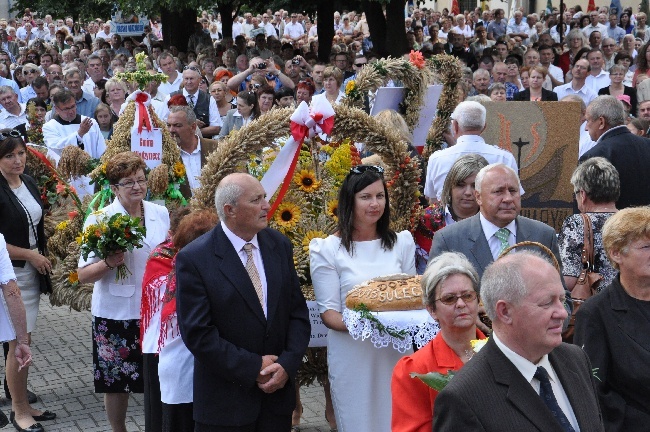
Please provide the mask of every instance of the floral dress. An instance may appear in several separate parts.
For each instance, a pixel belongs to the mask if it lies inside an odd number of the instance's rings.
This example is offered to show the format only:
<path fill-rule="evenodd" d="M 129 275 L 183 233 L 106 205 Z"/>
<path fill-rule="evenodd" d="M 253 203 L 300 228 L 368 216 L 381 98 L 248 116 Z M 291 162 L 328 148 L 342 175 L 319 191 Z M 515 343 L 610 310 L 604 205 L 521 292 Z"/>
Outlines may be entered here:
<path fill-rule="evenodd" d="M 435 232 L 445 227 L 444 209 L 439 201 L 425 209 L 423 214 L 419 220 L 414 233 L 414 238 L 416 245 L 416 269 L 418 274 L 423 274 L 428 262 L 429 254 L 432 244 L 432 240 Z"/>
<path fill-rule="evenodd" d="M 564 222 L 559 237 L 559 246 L 564 276 L 578 277 L 582 269 L 582 251 L 584 244 L 584 223 L 580 214 L 569 216 Z M 602 228 L 607 219 L 615 213 L 609 212 L 605 213 L 585 213 L 590 219 L 592 224 L 594 239 L 594 253 L 595 271 L 601 274 L 603 278 L 597 288 L 598 292 L 610 285 L 617 272 L 611 265 L 604 251 L 602 239 Z"/>

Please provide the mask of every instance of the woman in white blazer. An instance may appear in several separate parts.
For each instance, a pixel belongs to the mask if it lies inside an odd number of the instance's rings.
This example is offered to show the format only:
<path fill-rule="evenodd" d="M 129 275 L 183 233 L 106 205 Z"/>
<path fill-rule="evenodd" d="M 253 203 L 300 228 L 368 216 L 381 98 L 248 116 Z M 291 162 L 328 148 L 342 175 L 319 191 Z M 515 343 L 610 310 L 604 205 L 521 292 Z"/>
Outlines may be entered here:
<path fill-rule="evenodd" d="M 84 229 L 98 220 L 119 213 L 141 218 L 141 223 L 146 229 L 146 236 L 142 247 L 129 252 L 119 252 L 100 260 L 92 254 L 86 260 L 80 258 L 78 271 L 79 281 L 83 283 L 94 283 L 91 310 L 93 317 L 93 356 L 95 393 L 105 393 L 105 409 L 113 431 L 126 430 L 125 421 L 129 393 L 144 393 L 143 360 L 140 338 L 141 285 L 147 259 L 151 250 L 165 239 L 170 223 L 167 208 L 144 200 L 147 191 L 146 166 L 140 156 L 132 152 L 124 152 L 113 157 L 106 165 L 106 174 L 116 198 L 113 203 L 89 216 L 84 225 Z M 125 263 L 131 273 L 127 278 L 116 281 L 116 268 Z"/>

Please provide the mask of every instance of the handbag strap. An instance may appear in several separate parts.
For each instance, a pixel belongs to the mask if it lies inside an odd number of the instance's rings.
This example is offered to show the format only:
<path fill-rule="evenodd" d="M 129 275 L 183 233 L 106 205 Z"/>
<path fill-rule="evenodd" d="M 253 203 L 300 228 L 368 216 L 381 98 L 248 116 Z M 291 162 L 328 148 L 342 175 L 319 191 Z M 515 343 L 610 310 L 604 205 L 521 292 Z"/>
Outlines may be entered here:
<path fill-rule="evenodd" d="M 583 268 L 591 272 L 595 271 L 594 252 L 594 248 L 593 229 L 591 221 L 589 216 L 583 213 L 581 213 L 584 225 L 584 237 L 582 255 L 582 260 Z"/>

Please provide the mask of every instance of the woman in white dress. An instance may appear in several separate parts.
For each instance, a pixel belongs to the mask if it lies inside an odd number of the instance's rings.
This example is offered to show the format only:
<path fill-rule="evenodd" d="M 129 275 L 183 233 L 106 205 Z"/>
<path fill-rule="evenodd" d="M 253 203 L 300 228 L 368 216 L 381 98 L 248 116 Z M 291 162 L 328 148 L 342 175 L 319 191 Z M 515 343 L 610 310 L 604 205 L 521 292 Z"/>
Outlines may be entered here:
<path fill-rule="evenodd" d="M 344 181 L 339 194 L 338 217 L 338 231 L 325 239 L 315 239 L 309 244 L 311 276 L 323 323 L 330 329 L 328 335 L 328 353 L 329 375 L 338 430 L 342 432 L 390 432 L 391 418 L 391 395 L 390 386 L 392 371 L 396 363 L 404 355 L 391 348 L 375 348 L 370 340 L 354 340 L 350 335 L 342 319 L 346 293 L 356 285 L 374 277 L 400 273 L 415 275 L 415 244 L 409 231 L 396 233 L 389 229 L 389 201 L 382 168 L 368 165 L 361 165 L 353 168 Z"/>

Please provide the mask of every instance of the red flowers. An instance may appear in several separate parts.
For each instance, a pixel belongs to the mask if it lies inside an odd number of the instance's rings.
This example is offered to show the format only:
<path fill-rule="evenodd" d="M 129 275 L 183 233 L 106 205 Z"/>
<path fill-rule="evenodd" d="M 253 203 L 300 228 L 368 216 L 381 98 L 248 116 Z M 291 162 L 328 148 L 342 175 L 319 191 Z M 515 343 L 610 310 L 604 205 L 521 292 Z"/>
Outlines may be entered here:
<path fill-rule="evenodd" d="M 419 51 L 414 51 L 412 49 L 409 55 L 409 60 L 412 65 L 419 69 L 423 69 L 425 65 L 425 60 L 423 56 Z"/>

